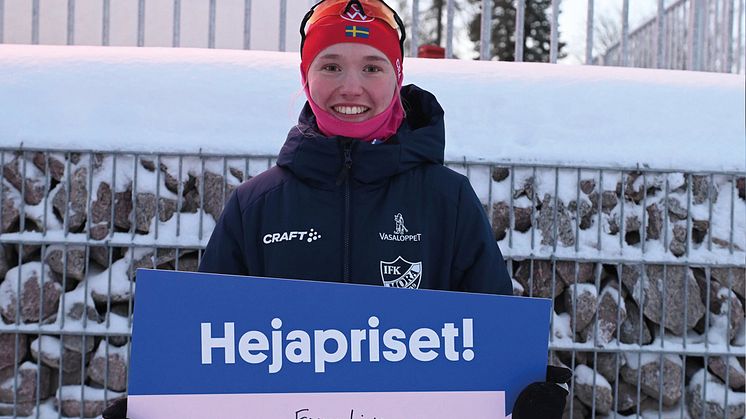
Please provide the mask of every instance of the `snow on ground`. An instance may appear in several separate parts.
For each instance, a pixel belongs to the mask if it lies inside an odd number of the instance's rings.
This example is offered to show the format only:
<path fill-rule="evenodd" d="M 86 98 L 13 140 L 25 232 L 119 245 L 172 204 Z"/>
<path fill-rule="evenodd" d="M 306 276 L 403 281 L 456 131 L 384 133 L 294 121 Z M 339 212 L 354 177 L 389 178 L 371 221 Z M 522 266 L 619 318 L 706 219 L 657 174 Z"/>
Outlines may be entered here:
<path fill-rule="evenodd" d="M 744 127 L 744 75 L 622 68 L 407 58 L 404 63 L 405 79 L 435 93 L 446 111 L 447 158 L 522 163 L 621 166 L 646 166 L 663 169 L 746 170 L 746 133 Z M 304 100 L 298 76 L 299 56 L 295 53 L 198 49 L 28 46 L 4 45 L 0 47 L 0 103 L 13 103 L 0 116 L 0 146 L 80 149 L 276 155 Z"/>

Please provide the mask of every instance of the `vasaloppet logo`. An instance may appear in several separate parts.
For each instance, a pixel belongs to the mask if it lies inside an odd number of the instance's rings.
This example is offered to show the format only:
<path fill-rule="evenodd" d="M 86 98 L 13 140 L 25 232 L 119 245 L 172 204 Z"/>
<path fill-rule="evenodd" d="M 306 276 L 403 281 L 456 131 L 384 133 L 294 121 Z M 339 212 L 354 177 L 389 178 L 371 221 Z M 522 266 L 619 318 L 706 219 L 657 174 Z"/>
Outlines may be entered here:
<path fill-rule="evenodd" d="M 417 242 L 421 241 L 421 233 L 411 234 L 405 225 L 404 218 L 401 213 L 397 213 L 394 217 L 395 227 L 393 234 L 380 232 L 379 236 L 382 241 L 396 241 L 403 242 L 412 241 Z"/>
<path fill-rule="evenodd" d="M 201 364 L 206 365 L 213 363 L 213 350 L 222 351 L 224 364 L 236 364 L 236 353 L 245 362 L 251 364 L 263 364 L 269 360 L 268 373 L 277 373 L 282 369 L 285 361 L 294 364 L 312 364 L 314 373 L 325 373 L 327 364 L 347 361 L 354 363 L 366 362 L 377 363 L 382 361 L 399 362 L 409 357 L 420 362 L 430 362 L 442 355 L 450 362 L 472 361 L 475 356 L 472 318 L 462 318 L 459 326 L 454 323 L 446 323 L 435 329 L 424 327 L 418 328 L 408 333 L 399 328 L 379 329 L 380 319 L 375 315 L 368 317 L 367 328 L 346 330 L 330 329 L 300 330 L 282 331 L 283 321 L 279 318 L 272 319 L 270 323 L 272 329 L 269 334 L 258 330 L 249 330 L 242 334 L 236 343 L 235 322 L 224 322 L 222 337 L 214 337 L 211 322 L 201 323 Z"/>
<path fill-rule="evenodd" d="M 305 241 L 309 243 L 322 238 L 321 234 L 313 229 L 306 231 L 290 231 L 279 233 L 270 233 L 263 236 L 263 244 L 270 244 L 282 242 L 298 240 L 299 241 Z"/>

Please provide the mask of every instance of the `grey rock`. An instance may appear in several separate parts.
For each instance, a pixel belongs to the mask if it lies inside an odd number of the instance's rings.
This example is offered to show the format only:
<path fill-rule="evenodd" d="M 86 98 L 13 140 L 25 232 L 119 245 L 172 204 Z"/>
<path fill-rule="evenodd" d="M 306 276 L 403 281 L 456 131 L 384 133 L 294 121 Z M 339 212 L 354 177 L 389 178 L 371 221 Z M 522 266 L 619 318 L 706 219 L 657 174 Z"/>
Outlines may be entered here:
<path fill-rule="evenodd" d="M 578 208 L 578 203 L 574 200 L 569 203 L 568 207 L 569 211 L 576 214 L 576 222 L 580 219 L 580 223 L 578 227 L 582 230 L 585 230 L 589 228 L 593 225 L 593 221 L 594 209 L 589 203 L 582 199 Z"/>
<path fill-rule="evenodd" d="M 92 222 L 96 224 L 104 222 L 108 223 L 111 218 L 112 193 L 110 185 L 105 182 L 100 182 L 97 188 L 96 199 L 91 205 Z"/>
<path fill-rule="evenodd" d="M 646 238 L 652 240 L 659 240 L 663 225 L 662 211 L 658 208 L 657 204 L 653 203 L 646 208 L 647 216 L 647 221 Z"/>
<path fill-rule="evenodd" d="M 617 290 L 612 287 L 608 286 L 602 292 L 599 299 L 596 324 L 589 325 L 583 332 L 583 336 L 586 342 L 593 341 L 596 345 L 603 346 L 615 339 L 617 331 L 618 325 L 626 319 L 626 310 L 624 306 L 624 301 Z"/>
<path fill-rule="evenodd" d="M 57 192 L 53 199 L 53 205 L 55 210 L 63 220 L 67 217 L 67 227 L 68 231 L 73 232 L 81 231 L 85 223 L 87 216 L 87 202 L 88 198 L 87 181 L 88 172 L 86 167 L 82 167 L 75 170 L 70 181 L 70 190 L 68 195 L 66 180 L 60 183 L 61 187 L 57 188 Z"/>
<path fill-rule="evenodd" d="M 11 190 L 5 183 L 0 181 L 0 196 L 2 203 L 2 216 L 0 220 L 0 233 L 8 232 L 18 224 L 20 213 L 18 207 L 19 201 Z"/>
<path fill-rule="evenodd" d="M 90 305 L 87 305 L 81 302 L 74 302 L 67 310 L 67 317 L 73 320 L 81 320 L 86 312 L 88 314 L 86 315 L 88 323 L 100 323 L 102 320 L 100 316 L 94 307 Z"/>
<path fill-rule="evenodd" d="M 711 198 L 713 203 L 717 201 L 718 193 L 718 189 L 717 184 L 709 182 L 709 176 L 703 175 L 691 175 L 692 183 L 692 196 L 694 204 L 702 204 Z"/>
<path fill-rule="evenodd" d="M 165 222 L 171 219 L 177 210 L 178 201 L 166 198 L 159 198 L 158 205 L 159 221 Z"/>
<path fill-rule="evenodd" d="M 45 156 L 47 154 L 40 152 L 36 152 L 33 157 L 32 160 L 35 166 L 42 172 L 49 172 L 51 178 L 57 181 L 61 181 L 64 176 L 65 167 L 64 162 L 52 155 Z"/>
<path fill-rule="evenodd" d="M 63 372 L 71 375 L 76 373 L 79 375 L 83 365 L 82 360 L 82 354 L 78 352 L 62 347 L 60 355 L 60 349 L 61 343 L 59 339 L 49 336 L 45 336 L 32 342 L 30 346 L 32 356 L 36 361 L 41 363 L 56 370 L 61 368 Z M 41 352 L 38 348 L 41 341 Z"/>
<path fill-rule="evenodd" d="M 568 286 L 565 292 L 565 307 L 571 318 L 571 326 L 575 334 L 587 327 L 591 322 L 596 313 L 597 303 L 597 293 L 594 286 L 589 284 L 573 284 Z M 573 300 L 575 305 L 573 310 Z"/>
<path fill-rule="evenodd" d="M 555 277 L 554 288 L 552 278 L 552 263 L 544 260 L 534 260 L 532 269 L 530 260 L 525 260 L 520 263 L 518 268 L 515 273 L 515 278 L 524 288 L 526 294 L 534 297 L 545 298 L 553 298 L 561 295 L 564 290 L 565 286 L 564 282 Z"/>
<path fill-rule="evenodd" d="M 66 335 L 61 337 L 63 348 L 83 354 L 84 353 L 88 354 L 94 349 L 96 342 L 96 338 L 92 336 L 78 335 L 80 336 L 72 335 Z"/>
<path fill-rule="evenodd" d="M 44 269 L 44 277 L 41 276 L 41 264 L 37 262 L 32 262 L 22 265 L 22 274 L 20 286 L 20 299 L 18 294 L 19 289 L 17 278 L 4 281 L 0 286 L 0 293 L 5 293 L 6 297 L 5 304 L 0 307 L 0 313 L 5 321 L 9 323 L 16 323 L 17 305 L 20 300 L 20 319 L 22 323 L 34 323 L 42 321 L 51 316 L 56 315 L 62 290 L 60 285 L 52 279 L 49 268 Z"/>
<path fill-rule="evenodd" d="M 204 174 L 204 186 L 203 190 L 204 196 L 203 208 L 204 212 L 213 216 L 214 220 L 218 220 L 222 212 L 224 205 L 235 188 L 235 186 L 226 182 L 223 176 L 206 171 Z"/>
<path fill-rule="evenodd" d="M 617 353 L 609 353 L 601 352 L 596 354 L 595 367 L 597 372 L 603 376 L 609 383 L 615 382 L 619 373 L 619 372 L 626 361 L 624 355 Z"/>
<path fill-rule="evenodd" d="M 580 181 L 580 187 L 581 191 L 587 195 L 591 193 L 595 188 L 596 183 L 595 179 L 586 179 Z"/>
<path fill-rule="evenodd" d="M 27 353 L 27 343 L 28 339 L 26 334 L 18 334 L 18 346 L 16 346 L 16 334 L 12 333 L 0 333 L 0 370 L 3 370 L 9 367 L 12 369 L 16 362 L 16 348 L 18 349 L 18 359 L 19 361 L 24 359 Z M 4 381 L 0 379 L 0 383 Z"/>
<path fill-rule="evenodd" d="M 610 214 L 613 209 L 617 206 L 618 202 L 618 197 L 616 191 L 604 191 L 601 195 L 601 211 L 606 214 Z M 599 198 L 597 191 L 592 193 L 587 196 L 591 202 L 592 206 L 594 212 L 598 212 L 599 204 L 598 200 Z"/>
<path fill-rule="evenodd" d="M 707 284 L 706 277 L 696 276 L 696 279 L 702 299 L 702 303 L 706 305 L 708 296 L 706 292 L 709 292 L 709 297 L 710 311 L 715 314 L 720 315 L 727 315 L 729 320 L 728 334 L 729 332 L 728 340 L 732 340 L 735 337 L 744 321 L 744 309 L 743 305 L 735 293 L 722 286 L 718 281 L 709 281 L 709 290 L 707 290 Z"/>
<path fill-rule="evenodd" d="M 669 197 L 666 203 L 666 207 L 668 211 L 671 220 L 686 220 L 688 213 L 686 207 L 683 207 L 679 200 L 674 197 Z"/>
<path fill-rule="evenodd" d="M 91 246 L 89 249 L 89 256 L 91 260 L 95 262 L 102 267 L 107 268 L 110 266 L 109 257 L 110 247 L 106 246 Z M 113 253 L 112 255 L 112 262 L 116 260 Z"/>
<path fill-rule="evenodd" d="M 662 395 L 659 390 L 660 386 L 661 370 L 660 356 L 653 354 L 643 354 L 641 357 L 641 362 L 638 363 L 638 354 L 630 353 L 626 355 L 627 360 L 626 365 L 622 367 L 621 372 L 622 379 L 629 384 L 636 385 L 637 382 L 638 370 L 640 370 L 640 389 L 648 395 L 658 400 L 662 400 L 663 404 L 667 406 L 673 406 L 679 401 L 682 395 L 681 383 L 684 371 L 681 359 L 675 355 L 664 355 L 663 360 L 662 379 L 663 377 Z"/>
<path fill-rule="evenodd" d="M 738 195 L 740 199 L 746 200 L 746 178 L 742 177 L 739 177 L 736 182 L 736 186 L 738 190 Z"/>
<path fill-rule="evenodd" d="M 155 162 L 152 160 L 141 158 L 140 161 L 141 166 L 150 172 L 155 172 Z"/>
<path fill-rule="evenodd" d="M 578 365 L 575 370 L 574 394 L 584 404 L 589 407 L 595 406 L 595 410 L 596 414 L 606 414 L 610 412 L 612 405 L 613 398 L 611 386 L 603 376 L 584 365 Z M 595 387 L 594 384 L 593 375 L 595 375 Z"/>
<path fill-rule="evenodd" d="M 568 285 L 576 283 L 592 283 L 595 279 L 595 264 L 581 262 L 577 263 L 577 269 L 576 266 L 576 262 L 572 261 L 556 261 L 556 274 Z M 577 279 L 576 276 L 576 268 L 577 270 Z"/>
<path fill-rule="evenodd" d="M 35 402 L 37 395 L 37 387 L 39 391 L 39 396 L 42 400 L 50 396 L 52 387 L 51 382 L 51 372 L 47 367 L 34 364 L 30 362 L 26 362 L 19 366 L 17 383 L 18 387 L 14 390 L 14 380 L 7 380 L 0 385 L 0 402 L 5 403 L 22 402 Z M 40 379 L 37 382 L 37 373 Z"/>
<path fill-rule="evenodd" d="M 640 279 L 640 268 L 636 265 L 624 265 L 622 273 L 622 280 L 635 301 L 642 309 L 645 317 L 658 324 L 662 322 L 665 327 L 675 334 L 680 336 L 697 323 L 704 313 L 705 308 L 700 297 L 700 290 L 692 273 L 688 267 L 672 265 L 665 267 L 665 280 L 664 278 L 664 265 L 645 265 L 645 275 Z M 688 323 L 684 324 L 685 317 Z"/>
<path fill-rule="evenodd" d="M 528 199 L 533 200 L 534 198 L 534 188 L 533 190 L 534 181 L 533 177 L 530 177 L 525 180 L 523 185 L 513 191 L 513 198 L 516 199 L 522 196 L 526 196 Z"/>
<path fill-rule="evenodd" d="M 35 405 L 35 402 L 20 402 L 15 404 L 11 403 L 0 403 L 0 416 L 6 417 L 17 417 L 32 416 Z"/>
<path fill-rule="evenodd" d="M 137 269 L 144 268 L 152 269 L 161 267 L 175 260 L 176 256 L 176 249 L 170 248 L 165 249 L 157 249 L 144 255 L 133 262 L 132 273 L 134 274 Z"/>
<path fill-rule="evenodd" d="M 31 205 L 36 205 L 40 203 L 44 197 L 45 193 L 44 185 L 44 181 L 34 178 L 29 178 L 22 175 L 20 166 L 22 166 L 21 158 L 15 158 L 14 160 L 8 163 L 3 166 L 3 177 L 17 190 L 23 193 L 24 203 Z"/>
<path fill-rule="evenodd" d="M 5 278 L 5 276 L 7 272 L 11 267 L 9 263 L 8 262 L 8 256 L 6 252 L 5 246 L 1 245 L 0 246 L 0 278 Z"/>
<path fill-rule="evenodd" d="M 130 230 L 132 223 L 130 218 L 132 211 L 132 194 L 131 187 L 128 187 L 124 192 L 116 192 L 114 195 L 114 223 L 115 227 L 126 230 Z"/>
<path fill-rule="evenodd" d="M 58 410 L 62 412 L 62 416 L 69 417 L 79 417 L 92 418 L 100 416 L 108 404 L 112 403 L 119 398 L 125 397 L 120 393 L 110 394 L 108 402 L 103 400 L 94 400 L 88 399 L 83 402 L 79 399 L 81 393 L 79 389 L 75 389 L 75 391 L 63 391 L 59 392 L 55 400 L 55 404 Z M 83 392 L 90 394 L 97 390 L 87 385 Z M 59 396 L 61 392 L 62 397 Z"/>
<path fill-rule="evenodd" d="M 731 247 L 735 250 L 740 252 L 744 250 L 739 246 L 737 244 L 733 243 L 729 240 L 722 239 L 717 237 L 713 237 L 712 239 L 712 243 L 715 244 L 720 247 L 726 249 L 730 249 Z"/>
<path fill-rule="evenodd" d="M 120 348 L 108 345 L 108 357 L 105 349 L 99 348 L 93 357 L 87 371 L 89 378 L 94 382 L 115 391 L 124 391 L 127 386 L 127 369 L 128 363 L 126 357 L 126 347 Z M 106 348 L 106 342 L 101 342 L 104 348 Z M 108 378 L 106 375 L 108 363 Z"/>
<path fill-rule="evenodd" d="M 692 239 L 695 243 L 699 244 L 703 242 L 709 230 L 709 222 L 706 220 L 692 220 Z"/>
<path fill-rule="evenodd" d="M 620 338 L 621 342 L 629 344 L 649 344 L 652 340 L 652 335 L 644 319 L 640 319 L 640 314 L 639 307 L 632 301 L 626 299 L 625 304 L 627 311 L 627 315 L 622 325 L 620 332 Z M 642 336 L 640 331 L 642 325 Z"/>
<path fill-rule="evenodd" d="M 510 169 L 506 167 L 494 167 L 491 174 L 493 182 L 500 182 L 506 179 L 507 179 L 510 174 Z M 240 177 L 236 177 L 240 180 L 244 180 Z"/>
<path fill-rule="evenodd" d="M 563 414 L 562 419 L 580 419 L 588 417 L 590 413 L 589 409 L 579 400 L 575 397 L 571 399 L 569 395 L 568 395 Z"/>
<path fill-rule="evenodd" d="M 717 418 L 738 419 L 743 418 L 746 413 L 746 406 L 743 401 L 743 398 L 729 397 L 727 406 L 724 406 L 724 399 L 721 395 L 727 390 L 721 382 L 703 369 L 693 376 L 687 388 L 687 394 L 686 401 L 689 414 L 695 418 Z"/>
<path fill-rule="evenodd" d="M 531 212 L 532 212 L 531 208 L 514 207 L 514 230 L 524 233 L 528 231 L 532 227 Z"/>
<path fill-rule="evenodd" d="M 746 383 L 746 378 L 744 375 L 744 369 L 738 361 L 736 357 L 710 357 L 707 359 L 708 363 L 708 369 L 725 383 L 727 383 L 730 388 L 735 390 L 743 388 Z"/>
<path fill-rule="evenodd" d="M 510 223 L 510 206 L 504 202 L 499 202 L 494 204 L 493 203 L 492 220 L 492 229 L 495 240 L 499 241 L 505 238 L 507 229 Z"/>
<path fill-rule="evenodd" d="M 617 392 L 617 398 L 615 404 L 616 411 L 625 411 L 633 408 L 638 405 L 637 387 L 635 386 L 620 380 L 617 384 L 618 385 Z M 646 399 L 647 399 L 647 395 L 641 391 L 639 399 L 640 403 Z"/>
<path fill-rule="evenodd" d="M 77 246 L 76 247 L 58 248 L 53 248 L 49 250 L 45 261 L 52 271 L 60 275 L 66 274 L 67 278 L 71 278 L 79 281 L 83 279 L 86 271 L 87 264 L 85 248 Z"/>
<path fill-rule="evenodd" d="M 109 228 L 108 223 L 102 223 L 91 226 L 89 232 L 91 239 L 96 240 L 104 240 L 109 233 Z"/>
<path fill-rule="evenodd" d="M 575 245 L 574 226 L 569 214 L 562 201 L 557 199 L 555 208 L 555 199 L 548 194 L 545 194 L 538 217 L 538 226 L 542 233 L 541 245 L 555 245 L 558 239 L 561 244 L 566 247 Z"/>
<path fill-rule="evenodd" d="M 199 261 L 196 255 L 192 254 L 187 254 L 189 255 L 179 257 L 172 262 L 173 269 L 179 271 L 196 272 L 198 269 Z"/>
<path fill-rule="evenodd" d="M 641 202 L 645 194 L 644 183 L 642 180 L 636 188 L 635 183 L 640 176 L 642 176 L 642 172 L 629 172 L 626 177 L 626 181 L 624 187 L 624 195 L 626 199 L 638 204 Z M 618 195 L 621 194 L 622 186 L 621 184 L 617 184 L 617 189 L 616 191 Z"/>
<path fill-rule="evenodd" d="M 740 267 L 736 268 L 712 268 L 711 273 L 711 277 L 722 285 L 723 287 L 731 289 L 742 298 L 746 298 L 746 268 Z"/>
<path fill-rule="evenodd" d="M 240 182 L 247 180 L 248 179 L 244 179 L 244 172 L 241 170 L 234 167 L 229 167 L 229 171 L 234 178 Z M 493 180 L 498 181 L 500 181 L 495 179 L 495 174 L 493 170 Z"/>
<path fill-rule="evenodd" d="M 150 224 L 154 217 L 156 212 L 156 202 L 155 195 L 151 193 L 137 193 L 136 196 L 135 218 L 136 222 L 136 231 L 148 234 L 150 228 Z"/>

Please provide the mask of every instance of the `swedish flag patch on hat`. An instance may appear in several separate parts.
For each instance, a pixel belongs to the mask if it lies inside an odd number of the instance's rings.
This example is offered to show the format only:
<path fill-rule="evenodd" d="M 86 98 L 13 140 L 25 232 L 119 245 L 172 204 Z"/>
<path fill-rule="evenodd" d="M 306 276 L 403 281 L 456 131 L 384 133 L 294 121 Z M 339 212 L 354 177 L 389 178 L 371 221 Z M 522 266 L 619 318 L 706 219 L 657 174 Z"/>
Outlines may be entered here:
<path fill-rule="evenodd" d="M 347 37 L 362 38 L 368 38 L 370 34 L 370 31 L 368 27 L 359 26 L 355 25 L 356 26 L 345 26 L 345 34 Z"/>

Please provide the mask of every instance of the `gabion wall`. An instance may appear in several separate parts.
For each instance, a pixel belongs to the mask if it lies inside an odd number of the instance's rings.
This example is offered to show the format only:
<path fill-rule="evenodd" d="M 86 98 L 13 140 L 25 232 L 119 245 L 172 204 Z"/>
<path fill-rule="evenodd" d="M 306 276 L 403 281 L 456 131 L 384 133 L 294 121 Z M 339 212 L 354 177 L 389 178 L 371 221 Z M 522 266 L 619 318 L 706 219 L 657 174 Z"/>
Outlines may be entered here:
<path fill-rule="evenodd" d="M 554 299 L 549 361 L 575 370 L 565 416 L 578 418 L 611 416 L 720 417 L 739 418 L 744 416 L 744 295 L 746 266 L 746 173 L 703 173 L 612 168 L 529 166 L 459 162 L 449 166 L 468 176 L 484 204 L 514 280 L 515 294 Z M 196 155 L 165 155 L 0 149 L 2 171 L 0 222 L 0 415 L 27 417 L 95 417 L 109 402 L 126 394 L 130 331 L 136 284 L 134 272 L 139 267 L 194 271 L 225 201 L 236 185 L 275 164 L 272 156 L 240 157 Z"/>

